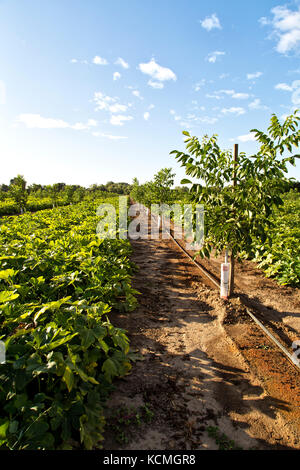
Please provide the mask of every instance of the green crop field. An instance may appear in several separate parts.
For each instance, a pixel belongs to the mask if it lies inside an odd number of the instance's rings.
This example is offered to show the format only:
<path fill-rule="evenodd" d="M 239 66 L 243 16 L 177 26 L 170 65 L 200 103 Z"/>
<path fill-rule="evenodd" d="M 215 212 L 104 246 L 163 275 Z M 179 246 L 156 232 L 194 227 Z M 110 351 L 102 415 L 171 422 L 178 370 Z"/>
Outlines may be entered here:
<path fill-rule="evenodd" d="M 174 174 L 171 168 L 163 168 L 149 181 L 142 185 L 135 177 L 133 184 L 109 182 L 105 185 L 86 187 L 57 183 L 51 186 L 33 185 L 28 187 L 22 174 L 12 179 L 9 186 L 3 184 L 0 190 L 0 346 L 5 345 L 6 358 L 0 367 L 0 448 L 17 450 L 34 449 L 98 449 L 104 439 L 106 401 L 112 389 L 113 379 L 130 373 L 132 362 L 139 357 L 130 350 L 127 332 L 113 325 L 110 320 L 110 312 L 131 312 L 137 305 L 137 291 L 132 288 L 132 278 L 135 268 L 130 258 L 132 246 L 128 238 L 124 239 L 124 221 L 119 212 L 119 194 L 123 194 L 123 202 L 136 201 L 150 207 L 155 203 L 162 218 L 165 208 L 177 202 L 180 212 L 173 211 L 174 221 L 186 226 L 185 215 L 198 203 L 204 208 L 204 241 L 196 256 L 207 257 L 229 253 L 233 268 L 235 259 L 242 262 L 246 258 L 256 262 L 264 275 L 274 278 L 279 284 L 298 287 L 300 280 L 300 200 L 297 183 L 285 177 L 288 163 L 294 165 L 299 155 L 280 157 L 284 152 L 297 145 L 300 138 L 296 128 L 300 119 L 296 112 L 282 124 L 273 114 L 267 134 L 254 129 L 261 148 L 255 158 L 242 153 L 221 150 L 214 135 L 200 140 L 183 130 L 187 153 L 175 150 L 169 153 L 180 162 L 189 178 L 181 181 L 184 186 L 174 187 Z M 97 210 L 101 204 L 110 204 L 114 214 L 106 207 Z M 107 228 L 109 237 L 101 232 L 100 225 Z M 232 279 L 229 297 L 235 292 Z M 120 217 L 122 234 L 117 229 Z M 194 216 L 191 227 L 198 222 Z"/>
<path fill-rule="evenodd" d="M 284 203 L 282 210 L 278 210 L 272 218 L 273 226 L 270 230 L 270 238 L 268 243 L 263 244 L 258 241 L 254 244 L 255 255 L 254 260 L 258 262 L 258 266 L 262 269 L 268 277 L 274 277 L 280 284 L 287 285 L 296 285 L 300 283 L 300 193 L 295 191 L 291 191 L 283 197 Z"/>
<path fill-rule="evenodd" d="M 129 260 L 131 249 L 128 240 L 112 239 L 99 239 L 96 234 L 97 217 L 95 211 L 102 199 L 92 202 L 83 202 L 73 206 L 62 207 L 19 216 L 2 218 L 0 224 L 0 338 L 6 342 L 6 363 L 0 368 L 0 448 L 19 449 L 71 448 L 74 441 L 80 441 L 85 448 L 90 449 L 100 445 L 104 426 L 103 405 L 115 376 L 122 376 L 131 369 L 128 340 L 124 332 L 110 323 L 107 314 L 113 309 L 130 311 L 136 305 L 135 293 L 131 287 L 132 266 Z M 104 201 L 117 205 L 118 200 L 113 197 Z"/>

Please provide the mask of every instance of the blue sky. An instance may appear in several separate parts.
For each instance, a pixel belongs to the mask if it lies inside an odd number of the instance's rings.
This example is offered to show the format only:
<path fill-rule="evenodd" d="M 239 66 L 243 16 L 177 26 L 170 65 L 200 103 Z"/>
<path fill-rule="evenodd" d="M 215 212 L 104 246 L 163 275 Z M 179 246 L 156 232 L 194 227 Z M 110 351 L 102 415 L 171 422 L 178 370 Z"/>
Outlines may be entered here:
<path fill-rule="evenodd" d="M 0 0 L 0 153 L 2 162 L 0 183 L 6 183 L 18 173 L 23 174 L 29 183 L 51 184 L 59 181 L 87 186 L 94 183 L 105 183 L 110 180 L 131 182 L 135 175 L 142 182 L 149 180 L 161 167 L 172 167 L 175 171 L 177 184 L 185 174 L 169 154 L 172 149 L 184 149 L 181 130 L 188 130 L 194 135 L 218 133 L 221 147 L 230 148 L 237 142 L 241 151 L 253 153 L 257 147 L 249 130 L 253 128 L 265 130 L 273 112 L 281 117 L 300 107 L 300 2 L 220 0 L 109 0 Z M 289 175 L 300 179 L 299 163 L 297 168 L 292 168 Z"/>

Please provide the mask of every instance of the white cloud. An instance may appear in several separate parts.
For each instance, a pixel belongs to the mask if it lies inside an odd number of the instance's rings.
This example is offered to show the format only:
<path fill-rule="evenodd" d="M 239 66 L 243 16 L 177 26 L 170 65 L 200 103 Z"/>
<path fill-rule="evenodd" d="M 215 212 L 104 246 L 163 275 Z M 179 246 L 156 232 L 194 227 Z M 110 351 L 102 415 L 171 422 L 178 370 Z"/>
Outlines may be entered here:
<path fill-rule="evenodd" d="M 94 100 L 96 104 L 96 108 L 95 109 L 96 111 L 103 110 L 110 111 L 108 112 L 114 113 L 125 112 L 129 106 L 119 103 L 119 98 L 115 97 L 112 97 L 108 96 L 101 92 L 95 92 L 94 95 Z"/>
<path fill-rule="evenodd" d="M 232 98 L 237 99 L 247 99 L 249 98 L 249 94 L 247 93 L 234 93 L 232 96 Z"/>
<path fill-rule="evenodd" d="M 235 90 L 225 89 L 224 90 L 220 90 L 215 92 L 212 94 L 206 94 L 206 97 L 219 100 L 224 98 L 223 94 L 224 95 L 230 96 L 235 99 L 248 99 L 250 94 L 246 93 L 235 92 Z"/>
<path fill-rule="evenodd" d="M 209 93 L 205 95 L 206 97 L 207 98 L 221 100 L 219 99 L 223 99 L 224 98 L 216 93 L 210 94 Z"/>
<path fill-rule="evenodd" d="M 159 81 L 165 81 L 172 80 L 176 81 L 177 78 L 174 72 L 169 68 L 164 67 L 160 66 L 153 57 L 148 63 L 140 63 L 138 67 L 141 72 L 147 75 L 150 75 L 154 80 Z"/>
<path fill-rule="evenodd" d="M 26 114 L 20 114 L 17 119 L 17 122 L 20 122 L 26 125 L 26 127 L 31 128 L 44 128 L 42 129 L 67 128 L 71 126 L 66 122 L 60 119 L 46 118 L 43 117 L 38 114 L 30 114 L 24 113 Z"/>
<path fill-rule="evenodd" d="M 25 113 L 19 115 L 16 121 L 24 124 L 28 128 L 51 129 L 63 129 L 68 128 L 76 130 L 83 130 L 88 129 L 97 125 L 97 121 L 90 119 L 86 123 L 82 123 L 78 122 L 73 125 L 65 121 L 60 119 L 46 118 L 38 114 L 33 114 Z"/>
<path fill-rule="evenodd" d="M 0 80 L 0 105 L 4 105 L 6 102 L 6 86 L 4 81 Z"/>
<path fill-rule="evenodd" d="M 215 63 L 216 62 L 218 57 L 221 56 L 225 55 L 225 52 L 221 51 L 215 51 L 209 54 L 208 55 L 206 59 L 207 60 L 211 63 Z"/>
<path fill-rule="evenodd" d="M 223 89 L 218 92 L 219 93 L 229 95 L 234 95 L 235 93 L 235 91 L 230 89 Z"/>
<path fill-rule="evenodd" d="M 97 125 L 97 121 L 93 119 L 89 119 L 87 123 L 88 127 L 96 127 Z"/>
<path fill-rule="evenodd" d="M 96 137 L 102 137 L 107 138 L 111 140 L 119 140 L 126 139 L 129 137 L 125 136 L 122 136 L 114 135 L 103 133 L 97 132 L 93 132 L 92 135 Z"/>
<path fill-rule="evenodd" d="M 218 121 L 218 118 L 214 117 L 204 116 L 197 116 L 193 114 L 188 114 L 186 118 L 188 120 L 197 123 L 214 124 Z"/>
<path fill-rule="evenodd" d="M 285 53 L 288 52 L 293 49 L 296 49 L 297 47 L 300 43 L 300 29 L 297 29 L 283 35 L 280 40 L 277 47 L 277 51 L 281 53 Z"/>
<path fill-rule="evenodd" d="M 299 87 L 300 82 L 299 80 L 292 82 L 292 85 L 289 85 L 285 83 L 280 83 L 276 84 L 274 88 L 278 90 L 286 91 L 291 92 L 297 88 Z"/>
<path fill-rule="evenodd" d="M 185 126 L 191 128 L 190 123 L 196 123 L 215 124 L 218 120 L 219 119 L 215 117 L 203 116 L 198 116 L 195 114 L 188 113 L 183 119 L 180 115 L 177 115 L 175 110 L 171 109 L 170 113 L 174 118 L 174 120 L 178 122 L 181 126 Z M 202 111 L 206 108 L 202 107 L 200 108 Z"/>
<path fill-rule="evenodd" d="M 205 116 L 203 117 L 197 118 L 197 120 L 203 123 L 210 124 L 215 124 L 218 120 L 218 118 Z"/>
<path fill-rule="evenodd" d="M 300 80 L 297 80 L 293 82 L 292 85 L 293 90 L 295 90 L 292 95 L 292 101 L 293 105 L 299 106 L 300 104 Z"/>
<path fill-rule="evenodd" d="M 74 63 L 88 64 L 88 61 L 86 60 L 79 60 L 75 58 L 72 58 L 70 61 L 70 63 L 76 64 Z"/>
<path fill-rule="evenodd" d="M 152 81 L 154 80 L 149 80 L 148 83 L 148 85 L 155 89 L 160 89 L 164 88 L 164 84 L 162 82 Z"/>
<path fill-rule="evenodd" d="M 219 75 L 219 79 L 224 79 L 228 77 L 229 77 L 229 73 L 223 73 Z"/>
<path fill-rule="evenodd" d="M 182 117 L 181 116 L 177 114 L 175 110 L 171 109 L 170 112 L 170 113 L 173 117 L 175 121 L 181 121 L 182 119 Z"/>
<path fill-rule="evenodd" d="M 121 78 L 121 74 L 118 72 L 114 72 L 113 75 L 113 80 L 115 81 Z"/>
<path fill-rule="evenodd" d="M 252 80 L 258 78 L 263 75 L 263 73 L 259 71 L 254 73 L 249 73 L 247 74 L 247 78 L 248 80 Z"/>
<path fill-rule="evenodd" d="M 245 109 L 241 107 L 232 107 L 230 108 L 224 108 L 220 111 L 224 114 L 232 114 L 241 115 L 246 113 Z"/>
<path fill-rule="evenodd" d="M 79 122 L 71 126 L 69 124 L 68 127 L 70 127 L 75 130 L 84 130 L 88 128 L 89 126 L 86 124 Z"/>
<path fill-rule="evenodd" d="M 300 43 L 300 7 L 296 10 L 291 10 L 285 6 L 275 6 L 271 11 L 274 17 L 270 20 L 264 17 L 260 18 L 259 22 L 263 25 L 271 25 L 273 29 L 271 37 L 275 37 L 277 41 L 276 48 L 277 52 L 284 54 L 286 54 L 291 51 L 299 49 Z"/>
<path fill-rule="evenodd" d="M 141 93 L 137 90 L 133 90 L 132 93 L 134 96 L 142 100 L 144 98 L 139 94 Z"/>
<path fill-rule="evenodd" d="M 146 120 L 147 122 L 148 118 L 149 120 L 150 114 L 149 112 L 145 112 L 143 115 L 145 121 Z"/>
<path fill-rule="evenodd" d="M 254 133 L 250 133 L 248 134 L 242 135 L 237 137 L 237 141 L 238 140 L 242 142 L 248 142 L 257 140 L 255 138 L 255 137 Z"/>
<path fill-rule="evenodd" d="M 277 84 L 276 84 L 274 88 L 278 90 L 287 91 L 291 91 L 294 89 L 291 86 L 285 83 L 279 83 Z"/>
<path fill-rule="evenodd" d="M 132 116 L 116 115 L 112 115 L 110 119 L 110 123 L 113 125 L 119 126 L 123 126 L 124 125 L 124 121 L 129 121 L 133 119 L 133 117 Z"/>
<path fill-rule="evenodd" d="M 256 110 L 260 109 L 265 110 L 270 109 L 266 106 L 261 104 L 261 100 L 259 98 L 255 98 L 253 102 L 249 103 L 249 105 L 248 105 L 250 109 L 254 109 Z"/>
<path fill-rule="evenodd" d="M 114 113 L 125 112 L 129 106 L 118 103 L 114 103 L 116 104 L 110 105 L 108 106 L 108 110 L 112 113 Z"/>
<path fill-rule="evenodd" d="M 258 20 L 259 22 L 262 26 L 264 26 L 270 24 L 270 22 L 266 17 L 262 17 Z"/>
<path fill-rule="evenodd" d="M 113 103 L 117 101 L 117 98 L 110 97 L 101 92 L 95 92 L 94 95 L 94 101 L 95 101 L 97 105 L 96 110 L 108 110 L 109 108 L 109 103 Z"/>
<path fill-rule="evenodd" d="M 285 83 L 279 83 L 274 87 L 275 89 L 290 92 L 292 92 L 291 99 L 292 104 L 295 105 L 290 108 L 290 112 L 293 113 L 294 111 L 294 106 L 300 106 L 300 80 L 294 80 L 291 85 L 289 85 Z"/>
<path fill-rule="evenodd" d="M 197 92 L 200 91 L 201 88 L 205 85 L 206 81 L 205 79 L 201 79 L 201 80 L 197 82 L 194 86 L 194 90 Z"/>
<path fill-rule="evenodd" d="M 261 105 L 261 100 L 257 98 L 252 101 L 254 102 L 249 103 L 249 108 L 252 109 L 260 109 Z"/>
<path fill-rule="evenodd" d="M 123 59 L 119 57 L 115 62 L 116 65 L 120 65 L 122 68 L 127 69 L 129 68 L 129 64 Z"/>
<path fill-rule="evenodd" d="M 156 107 L 155 106 L 154 104 L 150 104 L 148 108 L 150 110 Z"/>
<path fill-rule="evenodd" d="M 210 31 L 215 28 L 217 29 L 221 29 L 221 25 L 219 20 L 216 14 L 214 12 L 212 15 L 207 17 L 202 21 L 201 22 L 201 26 L 208 31 Z"/>
<path fill-rule="evenodd" d="M 182 121 L 178 124 L 180 124 L 180 126 L 184 128 L 189 129 L 191 128 L 191 126 L 188 122 Z"/>
<path fill-rule="evenodd" d="M 92 61 L 94 64 L 99 65 L 107 65 L 108 63 L 106 59 L 104 58 L 99 57 L 101 56 L 95 56 Z"/>

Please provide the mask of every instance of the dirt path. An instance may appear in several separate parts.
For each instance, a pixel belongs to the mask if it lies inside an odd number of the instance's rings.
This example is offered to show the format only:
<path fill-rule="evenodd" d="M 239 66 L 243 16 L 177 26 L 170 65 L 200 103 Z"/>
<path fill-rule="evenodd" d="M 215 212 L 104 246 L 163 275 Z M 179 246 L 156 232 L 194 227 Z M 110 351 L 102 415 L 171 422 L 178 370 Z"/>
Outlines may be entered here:
<path fill-rule="evenodd" d="M 132 425 L 121 429 L 129 438 L 115 442 L 116 429 L 109 426 L 104 444 L 104 449 L 214 449 L 237 446 L 244 449 L 300 449 L 299 422 L 295 423 L 294 412 L 300 409 L 300 396 L 296 394 L 298 377 L 291 365 L 288 371 L 292 378 L 288 381 L 294 391 L 287 399 L 279 398 L 265 383 L 260 371 L 249 367 L 250 362 L 240 353 L 254 328 L 248 321 L 236 321 L 236 313 L 239 309 L 238 300 L 228 306 L 219 298 L 218 293 L 204 284 L 197 269 L 174 245 L 171 240 L 138 240 L 132 242 L 134 252 L 132 259 L 139 269 L 134 279 L 134 286 L 141 294 L 138 308 L 130 314 L 113 314 L 112 323 L 127 330 L 132 347 L 142 354 L 144 360 L 135 363 L 131 374 L 117 382 L 117 388 L 109 400 L 108 415 L 124 406 L 130 409 L 139 410 L 146 405 L 154 414 L 150 424 Z M 219 432 L 224 434 L 221 445 L 216 443 L 216 436 Z M 242 345 L 233 340 L 241 335 Z M 108 423 L 112 422 L 108 416 Z"/>

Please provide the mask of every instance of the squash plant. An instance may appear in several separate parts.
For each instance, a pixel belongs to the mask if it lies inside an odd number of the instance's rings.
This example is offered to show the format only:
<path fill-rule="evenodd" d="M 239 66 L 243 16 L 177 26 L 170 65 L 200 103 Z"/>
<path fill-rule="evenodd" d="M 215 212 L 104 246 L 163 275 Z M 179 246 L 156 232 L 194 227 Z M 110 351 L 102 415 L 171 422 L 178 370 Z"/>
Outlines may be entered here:
<path fill-rule="evenodd" d="M 300 193 L 295 190 L 289 190 L 291 191 L 283 196 L 284 204 L 281 210 L 276 210 L 272 216 L 273 222 L 273 226 L 270 230 L 267 243 L 263 244 L 258 240 L 254 240 L 253 247 L 255 254 L 254 261 L 259 262 L 258 266 L 262 269 L 268 277 L 274 277 L 281 285 L 299 285 L 300 281 Z"/>
<path fill-rule="evenodd" d="M 123 330 L 113 326 L 109 320 L 110 309 L 130 311 L 136 306 L 135 293 L 131 286 L 133 267 L 129 259 L 131 248 L 128 240 L 112 239 L 99 239 L 96 234 L 97 223 L 96 208 L 102 199 L 94 202 L 84 202 L 74 206 L 53 209 L 20 216 L 3 218 L 0 222 L 0 339 L 6 343 L 6 364 L 0 364 L 0 449 L 67 449 L 82 446 L 87 449 L 100 448 L 105 423 L 103 409 L 113 378 L 127 374 L 131 368 L 128 338 Z M 104 200 L 118 206 L 117 197 Z"/>

